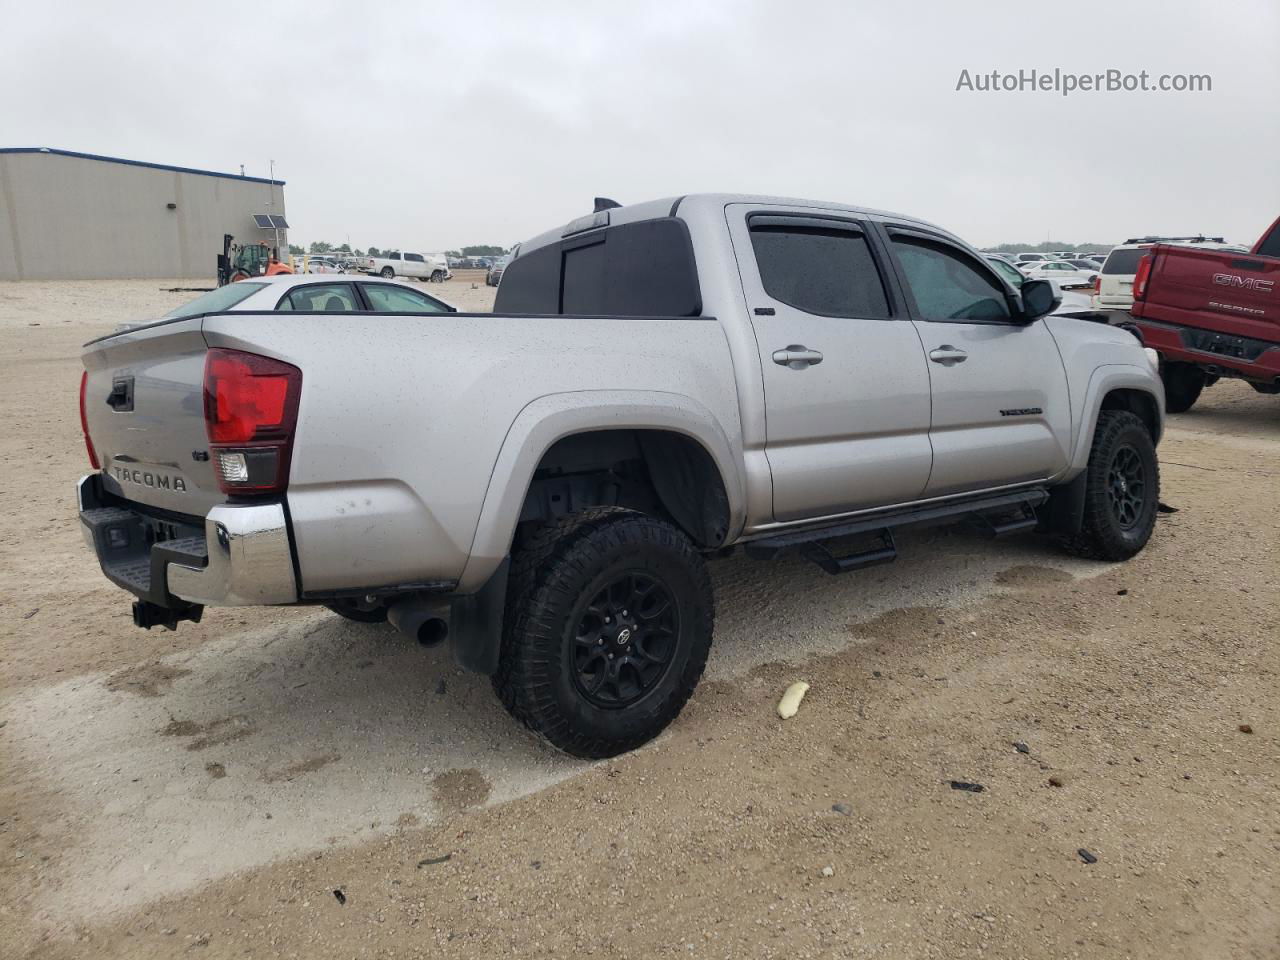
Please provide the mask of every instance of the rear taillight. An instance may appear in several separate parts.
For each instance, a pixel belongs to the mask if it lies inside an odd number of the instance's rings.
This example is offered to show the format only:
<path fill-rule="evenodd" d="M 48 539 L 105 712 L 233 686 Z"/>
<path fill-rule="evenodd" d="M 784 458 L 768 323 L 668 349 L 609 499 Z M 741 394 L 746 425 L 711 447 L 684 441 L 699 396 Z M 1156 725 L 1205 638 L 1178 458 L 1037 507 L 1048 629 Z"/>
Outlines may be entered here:
<path fill-rule="evenodd" d="M 89 460 L 95 470 L 100 469 L 100 463 L 90 436 L 87 422 L 86 407 L 87 371 L 82 372 L 79 391 L 79 410 L 83 436 Z"/>
<path fill-rule="evenodd" d="M 1132 292 L 1135 301 L 1144 300 L 1147 286 L 1154 262 L 1154 254 L 1148 253 L 1143 256 L 1139 262 L 1133 283 Z"/>
<path fill-rule="evenodd" d="M 298 368 L 278 360 L 235 350 L 211 349 L 205 358 L 204 401 L 207 436 L 211 445 L 211 456 L 220 489 L 227 494 L 263 494 L 284 492 L 287 482 L 303 374 Z"/>

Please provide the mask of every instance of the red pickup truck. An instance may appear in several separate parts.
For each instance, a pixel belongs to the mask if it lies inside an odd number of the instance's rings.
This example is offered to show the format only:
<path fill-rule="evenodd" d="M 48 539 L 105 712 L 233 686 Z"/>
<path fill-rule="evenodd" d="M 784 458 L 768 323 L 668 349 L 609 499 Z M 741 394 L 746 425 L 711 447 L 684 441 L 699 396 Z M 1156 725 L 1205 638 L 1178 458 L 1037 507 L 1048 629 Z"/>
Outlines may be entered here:
<path fill-rule="evenodd" d="M 1196 402 L 1203 388 L 1223 376 L 1244 379 L 1259 393 L 1280 394 L 1280 219 L 1276 220 L 1248 254 L 1156 243 L 1139 263 L 1134 282 L 1134 302 L 1131 313 L 1145 345 L 1160 353 L 1167 409 L 1171 414 L 1186 411 Z"/>

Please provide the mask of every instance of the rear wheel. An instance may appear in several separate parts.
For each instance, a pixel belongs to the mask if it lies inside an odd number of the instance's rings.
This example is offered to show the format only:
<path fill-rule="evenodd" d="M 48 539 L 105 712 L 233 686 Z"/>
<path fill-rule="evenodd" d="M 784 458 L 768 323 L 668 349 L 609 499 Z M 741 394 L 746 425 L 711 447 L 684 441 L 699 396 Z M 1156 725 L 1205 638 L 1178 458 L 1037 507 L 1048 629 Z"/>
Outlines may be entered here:
<path fill-rule="evenodd" d="M 1206 384 L 1206 375 L 1196 364 L 1178 362 L 1165 363 L 1161 370 L 1161 377 L 1164 384 L 1167 412 L 1172 413 L 1180 413 L 1189 410 L 1197 400 Z"/>
<path fill-rule="evenodd" d="M 1099 414 L 1086 473 L 1085 505 L 1082 531 L 1065 541 L 1069 550 L 1082 556 L 1115 561 L 1128 559 L 1142 550 L 1153 532 L 1159 501 L 1159 466 L 1151 436 L 1142 420 L 1131 412 L 1119 410 L 1104 410 Z"/>
<path fill-rule="evenodd" d="M 711 582 L 704 561 L 687 537 L 669 523 L 629 511 L 605 507 L 548 523 L 516 552 L 511 573 L 500 663 L 493 680 L 498 695 L 513 716 L 566 752 L 585 758 L 609 757 L 639 746 L 660 733 L 682 710 L 703 672 L 712 637 L 714 610 Z"/>
<path fill-rule="evenodd" d="M 361 608 L 353 601 L 336 601 L 325 605 L 331 611 L 353 622 L 368 623 L 381 623 L 387 620 L 387 609 L 381 606 L 370 609 Z"/>
<path fill-rule="evenodd" d="M 383 267 L 379 274 L 385 279 L 389 279 L 394 277 L 394 272 L 393 268 L 389 267 Z"/>

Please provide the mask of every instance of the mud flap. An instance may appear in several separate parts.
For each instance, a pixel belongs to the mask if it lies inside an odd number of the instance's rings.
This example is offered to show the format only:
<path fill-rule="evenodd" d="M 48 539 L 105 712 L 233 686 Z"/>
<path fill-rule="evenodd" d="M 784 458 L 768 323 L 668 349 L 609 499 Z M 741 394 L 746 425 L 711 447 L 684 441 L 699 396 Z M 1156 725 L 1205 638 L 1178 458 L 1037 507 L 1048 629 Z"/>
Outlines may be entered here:
<path fill-rule="evenodd" d="M 1069 483 L 1050 488 L 1050 497 L 1042 512 L 1042 528 L 1046 533 L 1067 534 L 1079 533 L 1083 527 L 1087 470 L 1083 470 Z"/>
<path fill-rule="evenodd" d="M 491 675 L 497 671 L 499 658 L 510 561 L 507 556 L 480 590 L 473 594 L 453 598 L 450 605 L 449 632 L 453 645 L 454 658 L 459 665 L 470 671 Z"/>

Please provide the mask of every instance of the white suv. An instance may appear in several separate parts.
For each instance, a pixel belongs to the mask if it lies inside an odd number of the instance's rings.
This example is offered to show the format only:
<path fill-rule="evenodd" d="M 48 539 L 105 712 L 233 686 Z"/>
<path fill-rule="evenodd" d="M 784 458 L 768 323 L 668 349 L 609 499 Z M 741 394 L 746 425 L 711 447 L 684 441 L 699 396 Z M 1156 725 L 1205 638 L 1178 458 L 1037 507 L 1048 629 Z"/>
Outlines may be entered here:
<path fill-rule="evenodd" d="M 1103 264 L 1094 298 L 1093 309 L 1128 311 L 1133 305 L 1133 283 L 1139 260 L 1154 243 L 1173 243 L 1201 248 L 1247 252 L 1247 248 L 1237 245 L 1226 244 L 1222 238 L 1197 237 L 1147 237 L 1128 240 L 1112 249 Z"/>

